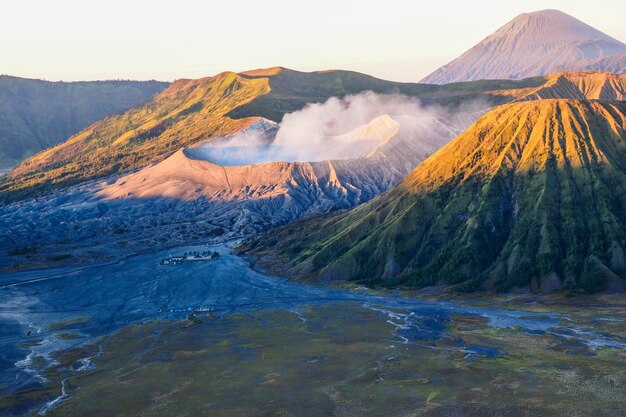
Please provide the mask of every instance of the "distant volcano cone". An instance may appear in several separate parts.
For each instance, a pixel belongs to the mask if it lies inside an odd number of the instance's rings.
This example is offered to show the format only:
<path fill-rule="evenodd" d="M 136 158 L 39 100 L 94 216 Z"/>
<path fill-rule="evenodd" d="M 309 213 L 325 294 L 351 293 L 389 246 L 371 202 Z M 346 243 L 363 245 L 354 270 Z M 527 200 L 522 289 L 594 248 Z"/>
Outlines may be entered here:
<path fill-rule="evenodd" d="M 615 69 L 616 62 L 604 59 L 626 54 L 626 45 L 619 41 L 562 12 L 555 10 L 545 10 L 520 15 L 505 25 L 454 60 L 440 68 L 421 81 L 427 83 L 438 84 L 485 79 L 519 79 L 562 71 L 571 71 L 587 69 L 600 70 Z M 606 68 L 602 67 L 604 61 Z"/>

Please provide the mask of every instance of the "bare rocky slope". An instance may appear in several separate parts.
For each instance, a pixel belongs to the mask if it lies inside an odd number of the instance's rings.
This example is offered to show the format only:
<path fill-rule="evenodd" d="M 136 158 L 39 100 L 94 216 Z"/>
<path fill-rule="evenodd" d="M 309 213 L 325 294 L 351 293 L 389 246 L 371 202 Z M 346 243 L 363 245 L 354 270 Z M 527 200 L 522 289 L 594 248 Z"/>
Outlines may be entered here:
<path fill-rule="evenodd" d="M 348 147 L 340 148 L 340 157 L 323 161 L 290 162 L 274 161 L 232 166 L 223 165 L 204 159 L 203 153 L 194 148 L 180 150 L 160 164 L 123 177 L 99 190 L 97 194 L 107 200 L 120 199 L 168 198 L 189 201 L 202 197 L 216 205 L 214 221 L 238 235 L 248 234 L 281 224 L 307 214 L 352 207 L 370 199 L 393 186 L 422 161 L 461 132 L 465 126 L 452 126 L 434 118 L 423 119 L 418 127 L 405 117 L 382 116 L 349 134 L 352 140 L 345 135 L 332 142 L 348 142 Z M 354 143 L 373 133 L 380 135 L 376 141 L 365 140 L 369 146 L 364 149 Z"/>
<path fill-rule="evenodd" d="M 433 72 L 420 81 L 426 83 L 443 84 L 474 80 L 497 79 L 519 79 L 562 71 L 596 70 L 601 71 L 623 72 L 625 69 L 623 65 L 626 48 L 625 44 L 558 10 L 543 10 L 518 16 L 454 60 Z"/>
<path fill-rule="evenodd" d="M 449 120 L 432 118 L 416 121 L 400 116 L 381 116 L 364 126 L 332 140 L 341 143 L 355 143 L 364 138 L 367 148 L 357 147 L 356 157 L 348 158 L 348 153 L 337 159 L 314 162 L 267 162 L 243 165 L 221 165 L 208 160 L 201 146 L 182 149 L 158 164 L 115 179 L 78 186 L 37 199 L 13 204 L 0 208 L 0 227 L 7 231 L 0 239 L 0 250 L 25 249 L 24 253 L 5 258 L 4 268 L 24 264 L 45 263 L 63 256 L 75 261 L 104 257 L 131 244 L 144 249 L 182 244 L 217 236 L 240 237 L 264 231 L 308 214 L 347 209 L 369 200 L 397 183 L 419 163 L 462 131 L 464 125 L 451 125 Z M 271 133 L 275 128 L 271 122 L 262 119 L 245 129 L 256 134 L 265 129 Z M 30 248 L 36 248 L 36 252 L 29 253 Z"/>

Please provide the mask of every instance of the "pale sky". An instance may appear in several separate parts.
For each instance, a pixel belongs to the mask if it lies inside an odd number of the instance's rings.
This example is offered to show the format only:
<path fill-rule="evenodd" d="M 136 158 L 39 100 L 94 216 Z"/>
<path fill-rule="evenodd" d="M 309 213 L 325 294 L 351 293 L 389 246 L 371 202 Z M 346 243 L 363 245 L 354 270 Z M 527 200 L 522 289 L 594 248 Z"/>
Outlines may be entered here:
<path fill-rule="evenodd" d="M 396 81 L 416 81 L 460 54 L 520 13 L 550 8 L 559 9 L 626 43 L 626 0 L 569 1 L 565 0 L 464 0 L 431 1 L 367 0 L 257 1 L 133 0 L 0 0 L 0 74 L 52 80 L 137 79 L 168 80 L 209 76 L 226 70 L 239 71 L 278 65 L 304 71 L 331 69 L 353 70 Z"/>

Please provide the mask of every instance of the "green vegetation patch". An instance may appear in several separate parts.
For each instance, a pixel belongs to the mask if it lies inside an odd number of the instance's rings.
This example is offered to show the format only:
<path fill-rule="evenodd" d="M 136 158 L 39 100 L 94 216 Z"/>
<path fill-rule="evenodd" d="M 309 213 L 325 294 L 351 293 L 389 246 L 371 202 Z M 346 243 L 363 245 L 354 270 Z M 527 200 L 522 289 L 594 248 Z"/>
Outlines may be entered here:
<path fill-rule="evenodd" d="M 126 328 L 102 341 L 102 355 L 93 358 L 96 369 L 67 375 L 68 364 L 99 351 L 96 346 L 65 352 L 58 357 L 62 365 L 47 374 L 52 378 L 70 377 L 67 381 L 70 397 L 54 410 L 55 415 L 73 416 L 94 415 L 104 416 L 237 415 L 262 416 L 266 415 L 435 416 L 459 415 L 492 416 L 518 415 L 550 417 L 580 415 L 625 416 L 626 400 L 622 394 L 626 386 L 626 353 L 615 349 L 562 349 L 565 339 L 551 335 L 528 334 L 515 329 L 492 329 L 482 317 L 459 315 L 452 316 L 448 331 L 439 338 L 402 344 L 385 314 L 352 303 L 310 307 L 299 311 L 271 310 L 206 318 L 190 327 L 187 320 L 177 322 L 160 322 Z M 489 346 L 502 353 L 494 358 L 480 356 L 468 358 L 464 345 Z M 571 325 L 585 325 L 594 314 L 593 310 L 587 317 L 571 316 Z M 33 397 L 31 392 L 11 396 L 12 406 Z"/>

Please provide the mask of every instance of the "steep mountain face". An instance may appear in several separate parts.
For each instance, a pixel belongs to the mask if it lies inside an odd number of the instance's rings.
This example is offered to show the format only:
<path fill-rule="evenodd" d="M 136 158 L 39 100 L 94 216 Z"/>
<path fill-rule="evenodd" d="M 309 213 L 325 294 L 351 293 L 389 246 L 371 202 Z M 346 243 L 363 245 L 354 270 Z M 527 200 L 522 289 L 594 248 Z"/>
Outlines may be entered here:
<path fill-rule="evenodd" d="M 0 79 L 0 169 L 14 166 L 24 159 L 46 148 L 56 145 L 97 121 L 113 114 L 144 103 L 155 94 L 166 88 L 168 83 L 153 81 L 122 81 L 66 82 L 52 82 L 14 77 L 2 75 Z"/>
<path fill-rule="evenodd" d="M 604 58 L 594 59 L 580 62 L 576 66 L 572 66 L 569 70 L 582 71 L 606 71 L 617 74 L 622 74 L 626 73 L 626 54 L 621 54 Z"/>
<path fill-rule="evenodd" d="M 25 161 L 6 177 L 0 178 L 0 202 L 14 201 L 98 178 L 126 172 L 161 161 L 181 148 L 237 132 L 258 121 L 260 117 L 279 122 L 285 113 L 301 109 L 307 103 L 324 101 L 331 97 L 357 93 L 368 90 L 380 93 L 399 93 L 422 98 L 427 103 L 435 103 L 452 106 L 479 98 L 488 103 L 499 104 L 517 97 L 506 94 L 494 94 L 495 90 L 513 91 L 521 87 L 537 87 L 544 79 L 533 79 L 516 82 L 502 81 L 444 86 L 396 83 L 377 79 L 366 75 L 344 71 L 328 71 L 316 73 L 303 73 L 280 68 L 239 74 L 223 73 L 213 77 L 194 80 L 178 80 L 146 104 L 98 122 L 61 144 L 38 154 Z"/>
<path fill-rule="evenodd" d="M 251 246 L 255 252 L 277 254 L 289 263 L 285 273 L 297 276 L 316 276 L 325 279 L 350 279 L 373 284 L 421 286 L 443 284 L 463 290 L 528 288 L 541 291 L 550 291 L 561 288 L 595 291 L 603 289 L 624 290 L 626 233 L 626 104 L 621 102 L 550 99 L 507 104 L 491 111 L 458 137 L 420 165 L 396 187 L 352 211 L 326 218 L 297 222 L 256 240 Z"/>
<path fill-rule="evenodd" d="M 557 73 L 550 77 L 545 84 L 535 89 L 530 90 L 527 94 L 516 100 L 523 101 L 542 99 L 559 98 L 577 99 L 622 101 L 626 99 L 626 75 L 617 75 L 612 73 L 602 72 L 578 72 L 576 73 Z"/>
<path fill-rule="evenodd" d="M 421 81 L 426 83 L 441 84 L 484 79 L 519 79 L 562 71 L 575 71 L 589 69 L 607 71 L 616 68 L 607 61 L 603 61 L 626 53 L 626 45 L 619 41 L 562 12 L 555 10 L 543 10 L 518 16 L 454 60 L 440 68 Z"/>

